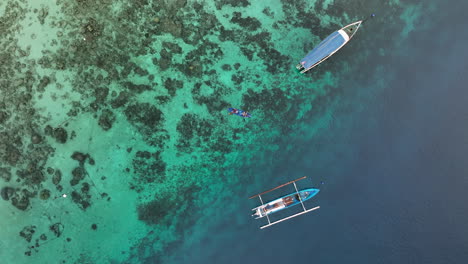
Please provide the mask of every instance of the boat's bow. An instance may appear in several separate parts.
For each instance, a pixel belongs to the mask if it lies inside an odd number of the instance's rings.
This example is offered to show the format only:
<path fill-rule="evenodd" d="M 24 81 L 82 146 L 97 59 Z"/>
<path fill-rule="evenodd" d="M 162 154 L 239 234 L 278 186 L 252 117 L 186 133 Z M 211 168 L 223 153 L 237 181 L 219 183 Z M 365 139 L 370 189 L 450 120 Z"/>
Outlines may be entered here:
<path fill-rule="evenodd" d="M 350 40 L 348 39 L 351 39 L 357 31 L 361 25 L 363 21 L 358 21 L 353 23 L 352 23 L 344 27 L 339 31 L 341 31 L 345 33 L 347 37 L 347 41 L 346 42 Z"/>

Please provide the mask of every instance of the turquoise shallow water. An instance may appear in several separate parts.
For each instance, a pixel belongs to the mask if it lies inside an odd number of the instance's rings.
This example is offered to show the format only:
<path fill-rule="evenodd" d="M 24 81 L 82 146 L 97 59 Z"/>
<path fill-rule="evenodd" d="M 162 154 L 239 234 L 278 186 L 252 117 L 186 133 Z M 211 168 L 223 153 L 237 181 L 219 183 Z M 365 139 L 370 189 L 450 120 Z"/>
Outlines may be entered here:
<path fill-rule="evenodd" d="M 341 200 L 325 193 L 327 186 L 342 181 L 347 169 L 357 160 L 351 135 L 359 116 L 387 89 L 396 74 L 385 65 L 410 50 L 405 41 L 414 29 L 427 30 L 431 23 L 421 15 L 433 12 L 434 5 L 393 1 L 381 4 L 358 1 L 178 1 L 58 1 L 5 1 L 0 4 L 2 38 L 1 95 L 0 114 L 1 150 L 0 187 L 8 190 L 0 204 L 2 223 L 0 253 L 7 263 L 199 263 L 212 259 L 212 263 L 238 263 L 239 256 L 253 256 L 252 245 L 269 238 L 269 233 L 258 233 L 260 223 L 250 220 L 250 208 L 257 204 L 245 198 L 270 187 L 304 175 L 312 176 L 304 186 L 326 183 L 314 203 L 331 207 Z M 298 60 L 330 33 L 345 25 L 368 16 L 374 11 L 378 16 L 365 24 L 346 47 L 309 74 L 299 75 L 294 67 Z M 246 120 L 226 114 L 229 106 L 251 111 L 253 118 Z M 313 221 L 315 216 L 308 216 L 299 221 Z M 370 116 L 367 123 L 376 123 Z"/>

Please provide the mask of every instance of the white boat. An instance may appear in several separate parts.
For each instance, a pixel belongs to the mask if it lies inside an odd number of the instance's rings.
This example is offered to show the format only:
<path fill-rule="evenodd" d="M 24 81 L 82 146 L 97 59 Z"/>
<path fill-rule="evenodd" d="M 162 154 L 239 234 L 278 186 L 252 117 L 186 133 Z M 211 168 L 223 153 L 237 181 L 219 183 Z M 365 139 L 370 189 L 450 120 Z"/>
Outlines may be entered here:
<path fill-rule="evenodd" d="M 295 67 L 302 73 L 306 72 L 313 68 L 327 59 L 349 42 L 350 39 L 352 38 L 359 28 L 363 22 L 362 20 L 350 24 L 332 33 L 302 59 Z"/>

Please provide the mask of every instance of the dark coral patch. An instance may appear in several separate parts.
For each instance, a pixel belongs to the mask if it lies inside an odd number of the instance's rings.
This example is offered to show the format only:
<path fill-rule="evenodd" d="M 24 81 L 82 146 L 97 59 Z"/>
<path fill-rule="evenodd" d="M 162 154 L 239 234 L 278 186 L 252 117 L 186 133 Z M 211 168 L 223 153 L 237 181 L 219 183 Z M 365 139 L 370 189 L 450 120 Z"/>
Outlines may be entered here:
<path fill-rule="evenodd" d="M 166 41 L 162 43 L 163 48 L 164 48 L 170 51 L 171 53 L 180 54 L 182 53 L 182 49 L 178 44 L 170 42 L 166 42 Z"/>
<path fill-rule="evenodd" d="M 180 135 L 178 141 L 177 147 L 180 151 L 189 152 L 192 150 L 191 146 L 200 146 L 202 142 L 208 142 L 213 133 L 214 127 L 208 120 L 198 119 L 195 115 L 191 114 L 184 114 L 181 119 L 177 125 L 177 130 Z"/>
<path fill-rule="evenodd" d="M 28 209 L 30 204 L 30 198 L 32 198 L 38 194 L 36 193 L 32 193 L 25 189 L 24 189 L 20 191 L 17 191 L 11 195 L 11 199 L 12 205 L 16 207 L 18 209 L 24 211 Z"/>
<path fill-rule="evenodd" d="M 223 137 L 217 137 L 217 140 L 211 145 L 210 149 L 213 151 L 215 151 L 223 153 L 228 153 L 232 151 L 232 145 L 233 145 L 232 141 Z"/>
<path fill-rule="evenodd" d="M 160 53 L 160 59 L 154 58 L 153 57 L 152 62 L 154 65 L 158 65 L 161 70 L 166 70 L 171 66 L 172 60 L 172 55 L 167 50 L 163 49 L 162 49 Z"/>
<path fill-rule="evenodd" d="M 168 92 L 172 97 L 175 96 L 177 88 L 178 89 L 184 88 L 183 87 L 183 83 L 182 81 L 169 78 L 164 82 L 164 86 L 168 91 Z"/>
<path fill-rule="evenodd" d="M 258 56 L 264 59 L 264 65 L 267 67 L 266 70 L 271 73 L 274 74 L 281 72 L 288 68 L 289 62 L 289 58 L 281 53 L 275 49 L 271 48 L 268 48 L 258 54 Z"/>
<path fill-rule="evenodd" d="M 235 12 L 234 11 L 233 16 L 230 21 L 250 31 L 256 31 L 259 27 L 260 29 L 261 25 L 260 21 L 255 18 L 251 17 L 249 17 L 243 18 L 240 12 Z"/>
<path fill-rule="evenodd" d="M 262 109 L 267 112 L 269 109 L 273 109 L 278 112 L 283 112 L 287 110 L 288 106 L 288 99 L 284 93 L 278 88 L 274 88 L 270 90 L 265 89 L 259 92 L 254 92 L 253 90 L 249 90 L 243 97 L 243 102 L 245 106 L 254 106 L 258 109 Z"/>
<path fill-rule="evenodd" d="M 89 207 L 91 206 L 91 196 L 87 193 L 80 192 L 76 191 L 73 191 L 71 194 L 72 201 L 76 204 L 78 205 L 78 207 L 84 211 Z"/>
<path fill-rule="evenodd" d="M 221 96 L 219 91 L 214 91 L 216 92 L 209 96 L 194 96 L 195 102 L 201 105 L 205 104 L 205 105 L 208 109 L 208 110 L 212 115 L 216 115 L 221 111 L 226 110 L 230 105 L 229 103 L 223 100 L 219 99 Z"/>
<path fill-rule="evenodd" d="M 47 125 L 44 132 L 45 132 L 45 134 L 53 137 L 58 143 L 62 143 L 62 144 L 66 143 L 66 142 L 68 138 L 68 134 L 66 130 L 64 128 L 60 127 L 56 128 L 52 128 L 51 126 Z"/>
<path fill-rule="evenodd" d="M 211 136 L 214 128 L 210 123 L 210 122 L 206 120 L 202 120 L 198 119 L 195 115 L 191 114 L 184 114 L 181 119 L 181 120 L 177 125 L 177 131 L 181 134 L 184 139 L 192 139 L 193 135 L 197 135 L 200 137 L 205 139 Z"/>
<path fill-rule="evenodd" d="M 17 170 L 16 174 L 20 179 L 24 180 L 24 183 L 30 186 L 35 186 L 40 184 L 41 183 L 46 179 L 43 173 L 40 168 L 37 168 L 35 164 L 30 164 L 27 169 L 23 170 Z"/>
<path fill-rule="evenodd" d="M 141 204 L 137 207 L 138 219 L 144 222 L 148 225 L 163 224 L 167 224 L 171 216 L 173 217 L 176 210 L 185 204 L 187 209 L 183 210 L 178 218 L 177 227 L 179 232 L 181 232 L 191 224 L 193 224 L 193 219 L 198 219 L 195 217 L 198 208 L 196 205 L 195 201 L 197 194 L 202 190 L 199 186 L 193 185 L 181 187 L 173 198 L 169 193 L 164 193 L 157 197 L 152 201 Z"/>
<path fill-rule="evenodd" d="M 229 5 L 233 7 L 246 7 L 250 5 L 249 1 L 247 0 L 225 0 L 223 1 L 216 1 L 215 4 L 217 9 L 219 10 L 224 6 L 225 6 Z"/>
<path fill-rule="evenodd" d="M 131 82 L 122 82 L 123 86 L 130 90 L 130 91 L 138 93 L 143 93 L 141 92 L 152 90 L 152 87 L 148 85 L 142 84 L 135 84 Z M 148 73 L 144 74 L 147 75 Z"/>
<path fill-rule="evenodd" d="M 137 151 L 134 158 L 132 162 L 135 175 L 134 182 L 141 186 L 134 185 L 137 190 L 141 190 L 145 184 L 154 182 L 158 183 L 162 183 L 165 179 L 166 163 L 162 160 L 161 155 L 161 151 L 157 151 L 153 153 L 146 151 Z"/>
<path fill-rule="evenodd" d="M 118 108 L 124 106 L 129 100 L 130 96 L 131 96 L 129 92 L 123 91 L 121 91 L 117 97 L 111 101 L 111 105 L 113 109 Z"/>
<path fill-rule="evenodd" d="M 124 112 L 126 116 L 128 121 L 138 128 L 139 130 L 145 134 L 151 133 L 159 129 L 161 124 L 164 121 L 163 114 L 159 109 L 152 105 L 148 103 L 141 103 L 135 104 L 130 105 L 126 108 Z"/>
<path fill-rule="evenodd" d="M 176 206 L 177 201 L 170 199 L 169 195 L 164 195 L 166 196 L 159 197 L 152 201 L 144 204 L 142 204 L 137 207 L 138 219 L 149 225 L 161 224 L 166 217 L 171 214 Z"/>
<path fill-rule="evenodd" d="M 105 101 L 109 93 L 109 89 L 106 87 L 100 87 L 94 90 L 94 95 L 96 99 L 96 102 L 101 103 Z"/>
<path fill-rule="evenodd" d="M 244 78 L 242 73 L 236 73 L 238 74 L 233 74 L 231 77 L 231 79 L 235 85 L 240 85 L 244 80 Z"/>

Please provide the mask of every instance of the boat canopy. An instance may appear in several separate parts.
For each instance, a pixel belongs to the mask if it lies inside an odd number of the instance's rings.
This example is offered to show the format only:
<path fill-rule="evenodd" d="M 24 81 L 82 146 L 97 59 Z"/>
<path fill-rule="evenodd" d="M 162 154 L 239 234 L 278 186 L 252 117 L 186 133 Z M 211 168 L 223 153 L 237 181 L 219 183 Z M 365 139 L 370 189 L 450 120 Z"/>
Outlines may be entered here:
<path fill-rule="evenodd" d="M 303 68 L 307 69 L 319 63 L 331 55 L 342 46 L 349 40 L 349 36 L 344 31 L 340 29 L 330 35 L 325 39 L 315 48 L 304 57 L 300 62 Z"/>

